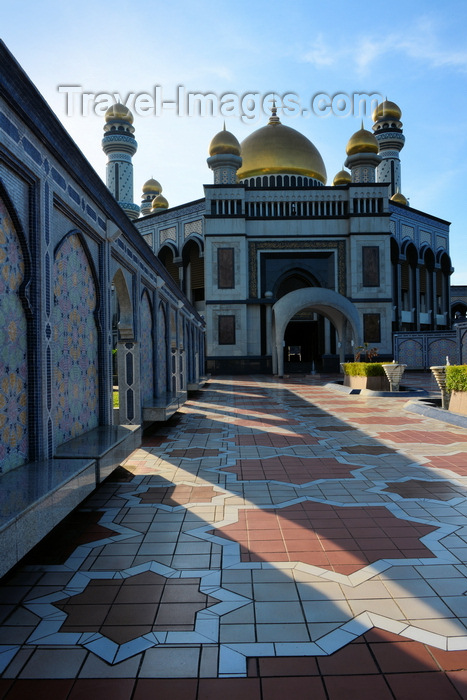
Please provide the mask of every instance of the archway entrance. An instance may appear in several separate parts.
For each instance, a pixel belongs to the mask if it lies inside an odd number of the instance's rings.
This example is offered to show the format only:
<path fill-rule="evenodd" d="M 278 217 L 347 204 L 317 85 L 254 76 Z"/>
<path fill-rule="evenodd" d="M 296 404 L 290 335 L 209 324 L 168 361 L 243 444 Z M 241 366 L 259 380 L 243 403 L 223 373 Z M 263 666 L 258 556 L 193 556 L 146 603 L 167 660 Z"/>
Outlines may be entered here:
<path fill-rule="evenodd" d="M 325 318 L 315 313 L 310 309 L 304 309 L 293 317 L 287 325 L 284 334 L 284 369 L 286 373 L 301 372 L 307 372 L 320 367 L 322 356 L 327 352 L 336 352 L 325 345 Z"/>
<path fill-rule="evenodd" d="M 340 362 L 344 361 L 346 351 L 350 351 L 351 340 L 355 346 L 362 344 L 362 334 L 360 317 L 354 304 L 345 297 L 332 290 L 319 287 L 309 287 L 293 291 L 279 299 L 272 307 L 272 354 L 273 374 L 284 375 L 285 354 L 290 362 L 287 342 L 293 339 L 302 339 L 302 344 L 307 355 L 313 359 L 314 353 L 318 354 L 323 347 L 323 333 L 319 334 L 319 323 L 325 324 L 325 318 L 334 326 L 336 334 L 337 350 Z M 300 317 L 302 313 L 305 319 L 300 327 Z M 313 340 L 313 329 L 318 332 L 314 334 L 315 340 Z M 306 331 L 312 332 L 310 336 Z M 295 347 L 302 345 L 298 343 Z"/>

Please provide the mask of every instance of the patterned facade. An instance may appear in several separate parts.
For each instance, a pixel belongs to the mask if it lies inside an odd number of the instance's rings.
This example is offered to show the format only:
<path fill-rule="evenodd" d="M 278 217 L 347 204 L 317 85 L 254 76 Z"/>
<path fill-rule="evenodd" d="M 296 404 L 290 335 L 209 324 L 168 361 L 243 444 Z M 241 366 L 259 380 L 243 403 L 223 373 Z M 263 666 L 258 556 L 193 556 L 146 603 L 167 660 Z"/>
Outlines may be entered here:
<path fill-rule="evenodd" d="M 131 428 L 118 434 L 141 436 L 144 403 L 166 406 L 171 399 L 170 388 L 175 386 L 182 402 L 193 379 L 204 375 L 204 322 L 157 258 L 143 242 L 127 214 L 114 199 L 4 45 L 0 44 L 0 191 L 0 478 L 9 476 L 7 513 L 13 503 L 47 496 L 47 488 L 66 486 L 66 498 L 57 497 L 57 508 L 49 507 L 40 522 L 52 526 L 85 496 L 98 474 L 96 466 L 84 464 L 74 440 L 91 445 L 96 429 L 111 437 L 123 423 Z M 2 529 L 15 523 L 17 512 L 9 523 L 0 515 L 0 534 L 3 562 L 12 562 L 34 543 L 34 523 L 20 536 L 25 545 Z M 169 312 L 191 329 L 192 345 L 187 346 L 178 332 L 171 341 L 160 329 Z M 24 492 L 22 499 L 15 499 L 15 473 Z M 87 484 L 77 476 L 79 469 L 86 469 Z M 185 371 L 186 357 L 190 356 L 191 375 Z M 115 392 L 119 393 L 119 411 L 114 410 Z M 169 354 L 177 359 L 172 368 L 167 361 Z M 136 437 L 124 443 L 134 449 Z M 119 460 L 125 458 L 125 450 L 120 447 Z"/>
<path fill-rule="evenodd" d="M 155 251 L 175 281 L 207 319 L 207 368 L 212 373 L 253 371 L 282 372 L 293 357 L 305 370 L 313 367 L 338 370 L 339 363 L 365 342 L 378 349 L 381 359 L 394 358 L 394 333 L 448 332 L 450 325 L 449 279 L 452 269 L 449 253 L 449 222 L 413 208 L 401 193 L 401 164 L 399 155 L 405 141 L 399 108 L 391 102 L 387 113 L 379 105 L 373 116 L 373 134 L 363 128 L 352 136 L 347 145 L 347 170 L 337 174 L 331 186 L 327 185 L 324 166 L 314 146 L 298 132 L 282 125 L 274 111 L 268 125 L 255 131 L 241 144 L 225 128 L 211 142 L 208 164 L 213 171 L 213 184 L 205 185 L 205 199 L 179 206 L 149 212 L 135 223 L 145 240 L 152 240 Z M 304 173 L 302 153 L 293 151 L 297 143 L 314 154 L 316 170 Z M 255 164 L 244 164 L 255 138 Z M 289 140 L 281 145 L 272 159 L 277 133 Z M 276 167 L 285 150 L 287 163 Z M 285 320 L 278 312 L 289 314 Z"/>

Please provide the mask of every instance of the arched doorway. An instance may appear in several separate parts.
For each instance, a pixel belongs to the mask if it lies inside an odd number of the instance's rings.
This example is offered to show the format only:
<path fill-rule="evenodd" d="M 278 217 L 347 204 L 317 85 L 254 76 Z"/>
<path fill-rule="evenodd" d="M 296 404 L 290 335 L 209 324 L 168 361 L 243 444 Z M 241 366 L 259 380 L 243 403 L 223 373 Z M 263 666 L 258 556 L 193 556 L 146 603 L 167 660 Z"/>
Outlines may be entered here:
<path fill-rule="evenodd" d="M 121 267 L 115 273 L 111 283 L 112 340 L 112 390 L 113 424 L 120 424 L 128 422 L 125 418 L 126 383 L 125 378 L 125 365 L 121 356 L 124 351 L 125 342 L 133 344 L 134 338 L 133 308 L 127 281 Z"/>
<path fill-rule="evenodd" d="M 272 349 L 273 373 L 282 376 L 284 372 L 284 343 L 288 326 L 291 320 L 303 311 L 319 315 L 329 320 L 336 330 L 338 343 L 338 350 L 340 361 L 344 361 L 347 344 L 353 339 L 354 346 L 362 344 L 362 334 L 360 317 L 356 308 L 347 298 L 334 291 L 320 287 L 307 287 L 290 292 L 277 301 L 272 308 Z"/>

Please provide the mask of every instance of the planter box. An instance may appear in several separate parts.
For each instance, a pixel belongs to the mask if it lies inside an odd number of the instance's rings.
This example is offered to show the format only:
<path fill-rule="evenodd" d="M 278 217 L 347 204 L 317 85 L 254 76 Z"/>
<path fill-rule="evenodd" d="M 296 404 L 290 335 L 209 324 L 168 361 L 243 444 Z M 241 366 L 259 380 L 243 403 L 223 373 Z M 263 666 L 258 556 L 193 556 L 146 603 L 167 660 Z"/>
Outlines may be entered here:
<path fill-rule="evenodd" d="M 462 415 L 467 415 L 467 392 L 459 391 L 453 391 L 450 396 L 449 407 L 449 411 L 455 413 Z"/>
<path fill-rule="evenodd" d="M 390 385 L 386 376 L 372 376 L 368 377 L 364 376 L 354 376 L 344 375 L 344 385 L 353 389 L 367 389 L 375 391 L 390 391 Z"/>

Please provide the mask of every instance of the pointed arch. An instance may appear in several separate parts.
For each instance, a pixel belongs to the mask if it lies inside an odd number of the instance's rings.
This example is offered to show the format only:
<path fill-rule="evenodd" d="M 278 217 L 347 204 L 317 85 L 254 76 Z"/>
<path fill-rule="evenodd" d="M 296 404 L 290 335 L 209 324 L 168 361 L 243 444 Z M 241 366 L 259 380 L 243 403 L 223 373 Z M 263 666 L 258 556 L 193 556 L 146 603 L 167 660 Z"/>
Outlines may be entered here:
<path fill-rule="evenodd" d="M 0 472 L 5 472 L 27 462 L 29 458 L 29 425 L 28 402 L 29 377 L 28 366 L 28 325 L 26 312 L 29 308 L 24 292 L 29 279 L 30 270 L 28 249 L 16 214 L 6 193 L 2 187 L 0 191 L 0 260 L 2 267 L 0 278 Z"/>
<path fill-rule="evenodd" d="M 126 279 L 122 269 L 118 268 L 113 277 L 112 284 L 115 290 L 118 305 L 117 314 L 117 327 L 121 340 L 130 340 L 134 339 L 134 322 L 133 307 Z"/>
<path fill-rule="evenodd" d="M 336 329 L 341 345 L 341 355 L 342 361 L 347 337 L 347 327 L 350 327 L 351 337 L 356 345 L 360 345 L 363 336 L 360 317 L 356 307 L 347 298 L 332 290 L 319 287 L 309 287 L 293 291 L 278 300 L 272 307 L 273 317 L 273 339 L 275 346 L 273 353 L 273 370 L 283 376 L 283 341 L 287 325 L 294 315 L 306 308 L 310 309 L 330 320 Z"/>
<path fill-rule="evenodd" d="M 53 373 L 52 408 L 55 447 L 97 426 L 99 422 L 99 380 L 98 376 L 99 348 L 97 311 L 98 307 L 98 286 L 94 267 L 82 235 L 77 231 L 72 231 L 64 237 L 55 249 L 53 271 L 54 304 L 52 314 L 52 369 Z"/>
<path fill-rule="evenodd" d="M 157 320 L 157 359 L 156 363 L 157 371 L 157 386 L 158 396 L 164 395 L 167 391 L 167 366 L 168 344 L 167 319 L 165 304 L 160 302 L 158 307 Z"/>
<path fill-rule="evenodd" d="M 143 406 L 154 397 L 154 346 L 153 323 L 153 308 L 148 290 L 144 289 L 141 296 L 140 313 L 140 318 L 141 340 L 140 344 L 141 380 L 141 397 Z"/>

